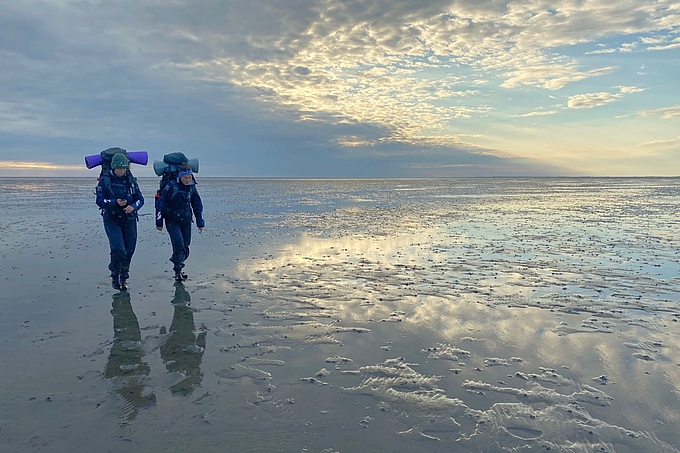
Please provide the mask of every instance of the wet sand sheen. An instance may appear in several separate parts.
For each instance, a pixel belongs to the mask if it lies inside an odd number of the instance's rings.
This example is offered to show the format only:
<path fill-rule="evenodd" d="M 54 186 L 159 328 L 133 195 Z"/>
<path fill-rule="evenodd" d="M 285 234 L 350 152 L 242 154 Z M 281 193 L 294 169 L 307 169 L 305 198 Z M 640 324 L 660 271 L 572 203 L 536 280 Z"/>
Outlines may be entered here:
<path fill-rule="evenodd" d="M 674 179 L 603 179 L 296 181 L 198 179 L 206 208 L 207 231 L 196 236 L 186 268 L 191 280 L 174 286 L 170 273 L 168 236 L 154 231 L 149 207 L 143 209 L 129 295 L 116 294 L 107 287 L 105 235 L 93 202 L 92 181 L 0 179 L 3 208 L 24 211 L 25 217 L 0 220 L 3 303 L 2 355 L 0 441 L 15 451 L 140 451 L 200 448 L 205 451 L 452 451 L 514 451 L 527 448 L 560 451 L 679 451 L 680 368 L 678 219 L 672 216 L 680 202 L 680 182 Z M 63 191 L 76 194 L 74 213 L 54 208 Z M 150 195 L 157 181 L 144 180 L 141 189 Z"/>

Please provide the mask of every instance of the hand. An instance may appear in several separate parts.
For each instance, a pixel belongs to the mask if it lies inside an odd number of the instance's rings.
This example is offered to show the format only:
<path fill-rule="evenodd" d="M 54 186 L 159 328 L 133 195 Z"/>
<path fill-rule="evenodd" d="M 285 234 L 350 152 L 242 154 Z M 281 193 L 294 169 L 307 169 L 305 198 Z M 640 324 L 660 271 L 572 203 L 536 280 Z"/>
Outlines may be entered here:
<path fill-rule="evenodd" d="M 125 207 L 124 210 L 125 213 L 128 214 L 132 213 L 134 210 L 135 209 L 131 206 L 129 205 Z"/>
<path fill-rule="evenodd" d="M 203 233 L 202 232 L 204 228 L 205 227 L 198 227 L 199 233 Z"/>
<path fill-rule="evenodd" d="M 163 227 L 162 226 L 157 226 L 156 228 L 158 231 L 162 231 L 163 229 Z"/>
<path fill-rule="evenodd" d="M 117 204 L 122 207 L 127 205 L 127 200 L 125 199 L 117 199 Z"/>

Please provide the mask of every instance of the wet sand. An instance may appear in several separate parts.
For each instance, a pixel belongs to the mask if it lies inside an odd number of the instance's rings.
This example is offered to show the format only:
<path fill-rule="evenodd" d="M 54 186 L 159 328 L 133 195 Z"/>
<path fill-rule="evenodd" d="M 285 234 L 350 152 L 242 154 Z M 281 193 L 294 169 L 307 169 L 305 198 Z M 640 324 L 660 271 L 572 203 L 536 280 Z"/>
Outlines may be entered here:
<path fill-rule="evenodd" d="M 148 205 L 141 211 L 137 251 L 133 259 L 129 291 L 121 294 L 108 287 L 108 246 L 93 195 L 94 179 L 0 179 L 0 207 L 11 214 L 0 217 L 0 363 L 0 451 L 62 452 L 89 451 L 379 452 L 528 451 L 679 452 L 680 422 L 680 179 L 651 179 L 271 180 L 198 179 L 208 226 L 201 236 L 196 230 L 186 270 L 190 277 L 183 285 L 172 280 L 168 234 L 155 231 L 151 211 L 157 179 L 139 180 Z"/>

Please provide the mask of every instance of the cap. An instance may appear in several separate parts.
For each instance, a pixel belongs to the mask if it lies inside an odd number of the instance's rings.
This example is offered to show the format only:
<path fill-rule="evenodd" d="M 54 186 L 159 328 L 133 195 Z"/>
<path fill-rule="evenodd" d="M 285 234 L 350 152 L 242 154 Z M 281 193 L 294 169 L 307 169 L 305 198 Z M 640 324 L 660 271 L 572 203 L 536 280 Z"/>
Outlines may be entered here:
<path fill-rule="evenodd" d="M 129 159 L 125 154 L 121 153 L 117 153 L 112 157 L 111 162 L 111 166 L 113 169 L 122 168 L 129 168 L 130 164 L 130 160 Z"/>

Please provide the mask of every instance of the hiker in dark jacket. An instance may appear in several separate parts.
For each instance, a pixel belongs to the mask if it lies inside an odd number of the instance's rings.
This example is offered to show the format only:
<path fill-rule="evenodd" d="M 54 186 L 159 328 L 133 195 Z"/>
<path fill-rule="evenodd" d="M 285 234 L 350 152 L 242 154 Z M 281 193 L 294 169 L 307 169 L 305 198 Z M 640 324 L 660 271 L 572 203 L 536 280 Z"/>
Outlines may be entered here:
<path fill-rule="evenodd" d="M 117 153 L 111 160 L 111 170 L 101 176 L 96 189 L 96 204 L 100 207 L 104 223 L 104 228 L 110 244 L 110 262 L 109 267 L 113 288 L 119 290 L 126 290 L 131 259 L 135 250 L 137 238 L 137 213 L 144 203 L 144 199 L 135 178 L 129 173 L 130 160 L 123 153 Z"/>
<path fill-rule="evenodd" d="M 174 276 L 176 281 L 186 280 L 187 276 L 182 270 L 189 255 L 189 246 L 191 241 L 192 217 L 193 212 L 199 232 L 203 231 L 205 224 L 203 217 L 203 205 L 197 190 L 192 170 L 186 166 L 179 171 L 177 180 L 168 183 L 161 193 L 156 208 L 156 229 L 162 232 L 164 220 L 171 241 L 173 252 L 170 260 L 173 264 Z"/>

